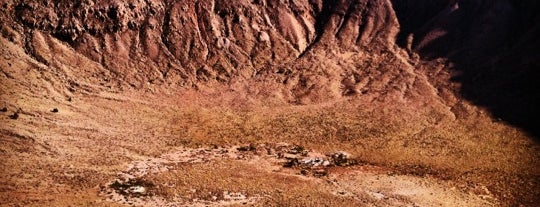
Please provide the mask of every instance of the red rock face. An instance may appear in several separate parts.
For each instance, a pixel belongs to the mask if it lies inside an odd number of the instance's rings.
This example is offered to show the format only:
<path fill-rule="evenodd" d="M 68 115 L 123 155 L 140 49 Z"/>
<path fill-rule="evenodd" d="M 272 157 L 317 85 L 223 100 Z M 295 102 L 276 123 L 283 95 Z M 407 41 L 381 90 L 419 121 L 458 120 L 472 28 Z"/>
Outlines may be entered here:
<path fill-rule="evenodd" d="M 394 166 L 398 172 L 413 175 L 423 189 L 427 181 L 437 188 L 426 189 L 420 204 L 390 189 L 408 193 L 410 188 L 396 188 L 396 174 L 376 169 L 378 174 L 350 179 L 348 184 L 360 205 L 372 202 L 376 205 L 401 205 L 393 201 L 405 201 L 403 205 L 434 205 L 430 201 L 445 202 L 454 198 L 445 193 L 458 192 L 455 197 L 475 207 L 465 195 L 507 206 L 538 206 L 540 195 L 539 156 L 540 118 L 540 52 L 540 0 L 146 0 L 1 0 L 0 5 L 0 116 L 0 201 L 50 206 L 39 202 L 55 202 L 74 205 L 71 198 L 87 197 L 86 205 L 94 204 L 97 187 L 128 162 L 160 155 L 177 147 L 207 145 L 291 142 L 318 147 L 320 151 L 346 147 L 369 165 Z M 268 167 L 263 171 L 240 171 L 260 176 L 266 192 L 274 191 L 274 179 L 285 189 L 291 186 L 293 191 L 311 188 L 304 179 L 289 184 L 293 174 L 268 180 L 266 170 L 276 172 Z M 128 181 L 109 186 L 118 193 L 130 193 L 139 196 L 151 192 L 152 183 Z M 217 172 L 213 162 L 200 168 L 213 173 L 200 177 L 212 181 L 222 172 L 237 171 L 233 164 L 222 165 Z M 169 162 L 146 160 L 151 164 L 176 167 L 200 151 L 221 149 L 201 148 Z M 380 175 L 390 177 L 376 186 L 390 191 L 372 191 L 375 200 L 360 198 L 369 191 L 356 184 L 371 186 Z M 340 188 L 336 195 L 322 194 L 332 197 L 299 196 L 306 200 L 348 197 Z M 191 174 L 182 168 L 162 177 L 173 179 Z M 327 171 L 305 170 L 299 174 L 324 176 Z M 293 157 L 291 165 L 302 165 L 301 160 Z M 272 198 L 286 199 L 280 190 Z M 320 159 L 312 159 L 310 164 L 325 163 Z M 335 185 L 319 179 L 316 184 Z M 227 189 L 220 197 L 234 195 Z M 249 145 L 248 151 L 257 150 L 257 145 Z"/>
<path fill-rule="evenodd" d="M 146 71 L 145 77 L 149 79 L 165 79 L 169 76 L 179 76 L 183 81 L 191 82 L 202 80 L 228 81 L 232 77 L 250 78 L 260 71 L 274 66 L 289 64 L 304 54 L 309 53 L 316 48 L 320 50 L 332 51 L 335 45 L 347 50 L 369 45 L 373 48 L 391 47 L 398 30 L 398 23 L 389 1 L 363 1 L 298 1 L 286 3 L 274 1 L 187 1 L 172 2 L 152 1 L 89 1 L 82 3 L 76 3 L 69 1 L 25 1 L 4 3 L 4 19 L 12 20 L 4 23 L 3 28 L 19 33 L 17 41 L 24 45 L 35 45 L 37 40 L 29 33 L 40 33 L 45 39 L 54 38 L 65 42 L 82 55 L 125 77 L 130 78 L 134 72 L 126 68 L 136 68 L 137 73 Z M 157 70 L 160 74 L 152 74 L 147 71 Z M 44 59 L 44 63 L 52 61 Z"/>
<path fill-rule="evenodd" d="M 68 1 L 31 1 L 24 0 L 2 2 L 0 19 L 2 35 L 22 47 L 35 59 L 54 68 L 71 65 L 80 77 L 96 78 L 110 87 L 123 87 L 145 88 L 149 83 L 170 87 L 198 87 L 215 84 L 234 85 L 249 89 L 254 82 L 276 90 L 250 90 L 257 95 L 266 96 L 277 93 L 287 101 L 304 103 L 325 101 L 349 95 L 364 95 L 373 99 L 403 100 L 413 98 L 432 103 L 437 98 L 437 91 L 430 82 L 449 82 L 430 75 L 418 79 L 418 53 L 423 59 L 445 58 L 454 64 L 453 70 L 461 74 L 456 80 L 462 84 L 461 95 L 489 108 L 505 108 L 518 98 L 525 108 L 538 104 L 536 80 L 538 64 L 538 5 L 536 1 L 499 0 L 495 1 L 417 0 L 351 0 L 329 1 L 323 0 L 279 1 L 260 0 L 254 1 L 226 1 L 222 0 L 204 1 L 144 1 L 140 0 L 122 1 L 101 0 L 76 2 Z M 515 113 L 519 116 L 530 114 L 530 110 Z M 494 96 L 490 91 L 502 91 L 500 95 Z"/>

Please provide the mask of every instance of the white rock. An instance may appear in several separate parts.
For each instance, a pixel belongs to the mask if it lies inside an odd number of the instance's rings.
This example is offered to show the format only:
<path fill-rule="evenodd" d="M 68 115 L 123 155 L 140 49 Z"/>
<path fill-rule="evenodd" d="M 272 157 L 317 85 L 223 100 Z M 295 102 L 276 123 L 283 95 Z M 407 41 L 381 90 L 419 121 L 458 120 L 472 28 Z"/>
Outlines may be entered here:
<path fill-rule="evenodd" d="M 371 195 L 375 198 L 379 200 L 380 200 L 386 197 L 385 196 L 385 195 L 379 192 L 370 192 Z"/>
<path fill-rule="evenodd" d="M 259 41 L 264 42 L 270 42 L 270 37 L 267 32 L 262 31 L 262 32 L 259 33 Z"/>
<path fill-rule="evenodd" d="M 132 193 L 146 193 L 146 188 L 142 186 L 133 186 L 129 188 L 129 191 Z"/>
<path fill-rule="evenodd" d="M 326 160 L 321 164 L 324 166 L 329 166 L 330 164 L 331 163 L 327 160 Z"/>

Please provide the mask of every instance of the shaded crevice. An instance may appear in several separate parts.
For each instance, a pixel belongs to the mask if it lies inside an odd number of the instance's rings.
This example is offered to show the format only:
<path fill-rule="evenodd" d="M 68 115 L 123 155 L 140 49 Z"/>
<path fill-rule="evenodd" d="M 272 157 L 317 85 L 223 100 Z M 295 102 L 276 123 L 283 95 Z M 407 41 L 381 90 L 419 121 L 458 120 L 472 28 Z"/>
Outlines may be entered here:
<path fill-rule="evenodd" d="M 328 22 L 330 18 L 337 3 L 338 2 L 325 0 L 323 2 L 322 8 L 319 12 L 316 4 L 310 2 L 313 8 L 317 15 L 315 21 L 314 30 L 315 28 L 315 37 L 311 44 L 309 44 L 306 48 L 298 57 L 299 58 L 303 57 L 307 52 L 311 50 L 313 46 L 317 44 L 321 39 L 323 34 L 324 33 Z"/>
<path fill-rule="evenodd" d="M 165 48 L 166 49 L 173 55 L 171 56 L 175 56 L 175 49 L 176 48 L 172 47 L 172 43 L 169 42 L 168 38 L 171 31 L 170 26 L 171 15 L 171 11 L 174 5 L 174 3 L 172 3 L 167 5 L 165 10 L 164 13 L 164 17 L 162 27 L 161 41 Z"/>
<path fill-rule="evenodd" d="M 337 37 L 343 30 L 352 17 L 354 12 L 358 10 L 356 6 L 360 4 L 360 2 L 356 1 L 353 3 L 349 3 L 348 7 L 343 17 L 342 18 L 340 25 L 339 25 L 337 30 L 334 35 Z"/>
<path fill-rule="evenodd" d="M 35 49 L 33 45 L 34 44 L 32 39 L 34 31 L 29 29 L 26 29 L 31 31 L 26 32 L 24 43 L 24 49 L 26 54 L 27 54 L 35 60 L 45 65 L 49 66 L 49 62 L 44 58 L 40 55 L 38 53 Z"/>
<path fill-rule="evenodd" d="M 391 0 L 392 6 L 398 19 L 400 26 L 400 30 L 397 36 L 396 43 L 399 47 L 406 48 L 407 44 L 407 39 L 410 34 L 415 34 L 419 32 L 423 27 L 437 15 L 455 0 Z"/>
<path fill-rule="evenodd" d="M 357 45 L 361 45 L 362 41 L 362 37 L 364 36 L 365 31 L 366 31 L 369 19 L 368 18 L 369 13 L 369 9 L 371 5 L 371 2 L 369 1 L 368 0 L 362 8 L 360 22 L 360 24 L 357 38 L 356 39 L 356 43 Z"/>
<path fill-rule="evenodd" d="M 205 40 L 205 38 L 209 38 L 209 35 L 207 34 L 205 20 L 208 20 L 207 19 L 203 17 L 203 18 L 200 17 L 202 12 L 207 12 L 206 8 L 200 4 L 196 4 L 194 10 L 195 8 L 195 16 L 197 24 L 195 25 L 199 43 L 201 44 L 201 50 L 197 52 L 202 52 L 206 49 L 206 55 L 204 55 L 204 61 L 208 61 L 210 48 Z M 201 15 L 204 16 L 204 15 L 205 14 Z"/>
<path fill-rule="evenodd" d="M 337 3 L 335 1 L 331 1 L 325 0 L 324 2 L 323 0 L 323 5 L 321 11 L 318 11 L 317 18 L 316 16 L 315 29 L 316 35 L 315 42 L 319 41 L 326 28 L 327 23 L 334 12 L 333 12 L 335 7 Z M 313 5 L 314 7 L 317 5 Z"/>

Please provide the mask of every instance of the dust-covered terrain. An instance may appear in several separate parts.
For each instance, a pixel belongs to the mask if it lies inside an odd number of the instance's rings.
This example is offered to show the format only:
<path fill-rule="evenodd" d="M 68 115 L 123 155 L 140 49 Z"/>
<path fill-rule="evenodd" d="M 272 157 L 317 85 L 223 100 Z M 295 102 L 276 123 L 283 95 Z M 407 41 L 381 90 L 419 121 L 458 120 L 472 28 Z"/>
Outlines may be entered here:
<path fill-rule="evenodd" d="M 0 7 L 0 206 L 400 206 L 535 206 L 540 200 L 539 90 L 538 75 L 539 2 L 534 1 L 502 0 L 310 0 L 288 1 L 255 0 L 251 1 L 93 0 L 78 1 L 48 0 L 40 1 L 2 0 Z"/>

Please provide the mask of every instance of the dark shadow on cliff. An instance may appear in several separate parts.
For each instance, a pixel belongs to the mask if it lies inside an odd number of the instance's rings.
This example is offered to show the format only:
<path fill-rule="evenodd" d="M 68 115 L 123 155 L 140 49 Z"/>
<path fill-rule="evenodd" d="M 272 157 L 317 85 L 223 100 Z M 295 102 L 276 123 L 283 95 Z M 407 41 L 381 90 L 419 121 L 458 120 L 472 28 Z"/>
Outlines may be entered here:
<path fill-rule="evenodd" d="M 401 25 L 401 32 L 398 37 L 398 44 L 403 47 L 408 47 L 406 39 L 408 35 L 413 34 L 412 48 L 426 60 L 442 57 L 446 58 L 455 65 L 451 68 L 457 75 L 452 79 L 461 85 L 460 92 L 461 96 L 475 104 L 488 109 L 496 121 L 502 121 L 523 129 L 540 141 L 540 71 L 540 40 L 540 15 L 536 14 L 540 7 L 538 1 L 517 1 L 505 0 L 483 1 L 462 1 L 446 0 L 419 7 L 421 1 L 411 5 L 413 1 L 403 0 L 393 0 L 394 6 Z M 417 14 L 411 17 L 411 13 Z"/>

